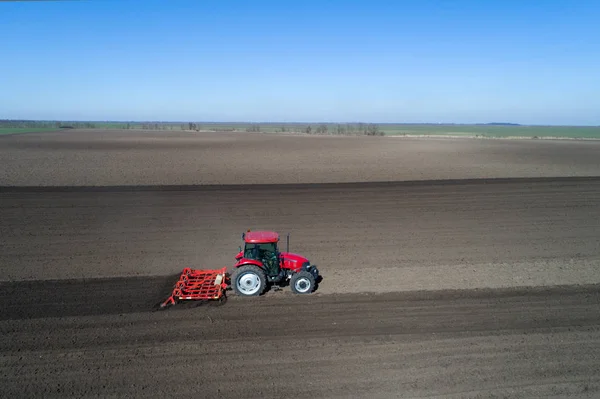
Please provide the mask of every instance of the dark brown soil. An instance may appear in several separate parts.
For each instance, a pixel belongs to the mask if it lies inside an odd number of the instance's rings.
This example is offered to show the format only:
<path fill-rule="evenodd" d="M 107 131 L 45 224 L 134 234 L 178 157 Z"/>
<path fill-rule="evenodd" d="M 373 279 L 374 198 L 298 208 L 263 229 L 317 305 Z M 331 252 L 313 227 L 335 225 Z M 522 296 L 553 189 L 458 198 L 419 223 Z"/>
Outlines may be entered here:
<path fill-rule="evenodd" d="M 152 188 L 141 190 L 134 188 L 2 189 L 0 210 L 2 242 L 0 280 L 86 278 L 124 276 L 169 275 L 181 271 L 184 267 L 219 268 L 232 265 L 242 232 L 249 228 L 291 232 L 291 250 L 304 255 L 319 266 L 324 276 L 321 293 L 374 292 L 414 290 L 600 283 L 600 200 L 600 178 L 563 178 L 559 179 L 538 179 L 400 183 L 373 183 L 330 185 L 265 186 Z"/>
<path fill-rule="evenodd" d="M 125 278 L 84 283 L 74 282 L 2 283 L 2 295 L 13 289 L 14 297 L 2 297 L 0 356 L 0 393 L 2 397 L 216 397 L 233 398 L 396 397 L 437 396 L 463 398 L 496 397 L 597 397 L 600 393 L 600 299 L 598 287 L 491 291 L 425 292 L 410 294 L 316 295 L 305 297 L 285 295 L 248 299 L 233 298 L 225 305 L 175 308 L 151 313 L 149 293 L 160 290 L 161 280 L 149 279 L 146 287 L 141 279 Z"/>

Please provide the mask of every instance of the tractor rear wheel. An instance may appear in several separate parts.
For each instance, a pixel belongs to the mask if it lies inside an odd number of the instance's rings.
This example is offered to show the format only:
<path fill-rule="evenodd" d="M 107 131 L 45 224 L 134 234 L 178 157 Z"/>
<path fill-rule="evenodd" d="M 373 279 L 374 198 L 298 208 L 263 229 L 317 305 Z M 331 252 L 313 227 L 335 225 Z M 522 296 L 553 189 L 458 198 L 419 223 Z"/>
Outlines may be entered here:
<path fill-rule="evenodd" d="M 315 288 L 315 278 L 310 272 L 306 271 L 301 271 L 291 276 L 290 282 L 290 286 L 293 293 L 298 294 L 308 294 L 313 292 Z"/>
<path fill-rule="evenodd" d="M 266 273 L 260 268 L 253 265 L 245 265 L 247 266 L 242 266 L 235 270 L 232 277 L 233 289 L 236 295 L 245 296 L 257 296 L 263 293 L 266 287 Z"/>

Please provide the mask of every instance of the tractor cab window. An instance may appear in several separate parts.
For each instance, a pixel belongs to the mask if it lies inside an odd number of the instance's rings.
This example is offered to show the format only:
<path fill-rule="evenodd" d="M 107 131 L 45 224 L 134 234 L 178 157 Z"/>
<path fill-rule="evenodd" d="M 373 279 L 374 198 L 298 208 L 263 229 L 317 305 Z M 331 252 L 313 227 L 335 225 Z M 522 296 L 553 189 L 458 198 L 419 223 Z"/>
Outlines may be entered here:
<path fill-rule="evenodd" d="M 276 243 L 266 243 L 256 244 L 246 243 L 244 251 L 244 257 L 250 259 L 262 261 L 276 256 L 277 254 L 277 247 Z"/>

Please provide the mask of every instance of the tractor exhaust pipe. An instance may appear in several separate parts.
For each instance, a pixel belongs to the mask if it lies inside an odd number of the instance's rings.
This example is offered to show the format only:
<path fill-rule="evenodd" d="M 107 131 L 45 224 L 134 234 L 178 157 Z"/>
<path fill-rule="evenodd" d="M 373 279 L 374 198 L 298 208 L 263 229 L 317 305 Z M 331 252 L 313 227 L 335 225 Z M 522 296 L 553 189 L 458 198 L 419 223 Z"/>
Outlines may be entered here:
<path fill-rule="evenodd" d="M 287 239 L 286 248 L 286 252 L 290 253 L 289 252 L 289 247 L 290 233 L 287 233 Z"/>

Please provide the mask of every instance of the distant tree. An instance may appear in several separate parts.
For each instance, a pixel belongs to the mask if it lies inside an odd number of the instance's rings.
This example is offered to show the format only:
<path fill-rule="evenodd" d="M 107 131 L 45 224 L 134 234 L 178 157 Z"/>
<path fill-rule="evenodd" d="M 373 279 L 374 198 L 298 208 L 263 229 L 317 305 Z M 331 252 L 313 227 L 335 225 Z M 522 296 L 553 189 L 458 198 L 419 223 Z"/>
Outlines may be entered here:
<path fill-rule="evenodd" d="M 312 126 L 310 125 L 308 125 L 305 130 L 305 133 L 310 134 L 312 133 Z"/>
<path fill-rule="evenodd" d="M 328 128 L 326 124 L 320 124 L 316 129 L 316 133 L 319 134 L 326 134 L 328 132 Z"/>
<path fill-rule="evenodd" d="M 358 123 L 356 127 L 358 135 L 359 134 L 365 134 L 365 130 L 364 123 Z"/>
<path fill-rule="evenodd" d="M 366 135 L 373 136 L 380 136 L 384 135 L 384 133 L 380 131 L 379 126 L 375 124 L 370 124 L 366 126 L 365 131 Z"/>

